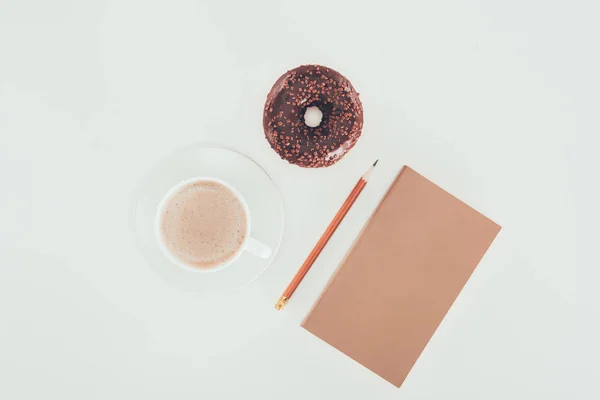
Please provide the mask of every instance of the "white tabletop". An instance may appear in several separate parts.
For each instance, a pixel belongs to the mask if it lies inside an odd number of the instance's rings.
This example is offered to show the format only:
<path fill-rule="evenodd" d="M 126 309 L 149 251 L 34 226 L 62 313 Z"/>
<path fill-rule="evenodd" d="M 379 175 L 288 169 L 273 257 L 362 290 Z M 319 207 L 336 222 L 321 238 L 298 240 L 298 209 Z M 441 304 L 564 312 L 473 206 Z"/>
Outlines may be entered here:
<path fill-rule="evenodd" d="M 110 0 L 100 1 L 2 0 L 0 8 L 0 399 L 201 399 L 587 399 L 598 399 L 600 316 L 599 222 L 600 82 L 598 3 L 593 1 L 322 1 L 243 1 L 235 2 Z M 453 306 L 400 390 L 301 329 L 300 323 L 400 167 L 406 163 L 503 226 L 503 230 Z M 174 290 L 147 266 L 132 241 L 129 222 L 132 187 L 155 161 L 180 145 L 205 140 L 233 146 L 259 161 L 279 185 L 285 205 L 286 225 L 281 249 L 267 273 L 247 288 L 229 296 L 205 299 Z M 300 169 L 279 159 L 264 139 L 260 118 L 266 94 L 281 73 L 303 63 L 318 63 L 337 69 L 352 81 L 364 103 L 365 127 L 359 143 L 341 162 L 327 169 Z M 283 313 L 274 311 L 275 302 L 357 179 L 377 157 L 381 160 L 369 184 Z"/>

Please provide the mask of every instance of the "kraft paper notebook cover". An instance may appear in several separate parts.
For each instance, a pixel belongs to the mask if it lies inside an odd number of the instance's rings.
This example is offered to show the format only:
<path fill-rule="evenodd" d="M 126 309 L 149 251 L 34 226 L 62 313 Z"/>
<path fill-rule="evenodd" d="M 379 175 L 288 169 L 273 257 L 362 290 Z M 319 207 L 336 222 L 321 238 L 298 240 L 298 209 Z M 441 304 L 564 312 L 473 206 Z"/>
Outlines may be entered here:
<path fill-rule="evenodd" d="M 398 387 L 402 384 L 411 369 L 477 265 L 500 230 L 498 225 L 437 186 L 408 167 L 404 167 L 391 186 L 340 266 L 302 324 L 304 328 Z"/>

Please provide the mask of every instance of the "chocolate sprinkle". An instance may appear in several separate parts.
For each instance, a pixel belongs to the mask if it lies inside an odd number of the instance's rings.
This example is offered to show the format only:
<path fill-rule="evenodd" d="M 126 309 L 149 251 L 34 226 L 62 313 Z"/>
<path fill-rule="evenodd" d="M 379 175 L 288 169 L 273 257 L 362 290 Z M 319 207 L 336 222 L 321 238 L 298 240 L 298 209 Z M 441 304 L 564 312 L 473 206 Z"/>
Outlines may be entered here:
<path fill-rule="evenodd" d="M 361 134 L 363 123 L 363 110 L 359 95 L 348 80 L 335 70 L 320 65 L 304 65 L 287 72 L 278 79 L 268 94 L 263 115 L 263 124 L 265 135 L 271 146 L 282 159 L 302 167 L 327 167 L 337 162 L 354 146 Z M 305 123 L 304 116 L 306 109 L 315 106 L 323 113 L 321 123 L 315 127 L 310 127 Z"/>

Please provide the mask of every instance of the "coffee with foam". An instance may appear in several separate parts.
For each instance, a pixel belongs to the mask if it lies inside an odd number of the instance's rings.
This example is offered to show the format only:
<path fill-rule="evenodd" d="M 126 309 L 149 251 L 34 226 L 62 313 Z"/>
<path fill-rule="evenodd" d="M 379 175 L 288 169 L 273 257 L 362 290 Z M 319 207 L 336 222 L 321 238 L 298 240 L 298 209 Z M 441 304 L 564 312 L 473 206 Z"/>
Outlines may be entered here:
<path fill-rule="evenodd" d="M 241 252 L 247 237 L 249 224 L 247 212 L 241 200 L 233 190 L 219 182 L 206 179 L 200 179 L 186 184 L 178 188 L 165 200 L 164 205 L 160 211 L 158 224 L 160 239 L 167 251 L 175 258 L 188 266 L 203 269 L 209 269 L 217 267 L 232 260 Z"/>

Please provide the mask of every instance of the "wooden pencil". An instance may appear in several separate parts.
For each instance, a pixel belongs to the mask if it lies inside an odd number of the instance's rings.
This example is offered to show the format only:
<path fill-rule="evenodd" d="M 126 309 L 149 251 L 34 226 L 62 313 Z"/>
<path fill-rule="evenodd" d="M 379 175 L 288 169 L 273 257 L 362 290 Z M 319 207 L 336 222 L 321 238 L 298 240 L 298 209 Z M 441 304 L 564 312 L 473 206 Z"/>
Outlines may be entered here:
<path fill-rule="evenodd" d="M 364 188 L 378 161 L 377 159 L 368 170 L 358 181 L 343 204 L 318 241 L 302 265 L 277 302 L 275 306 L 276 310 L 282 310 L 285 306 L 307 273 L 346 215 Z"/>

